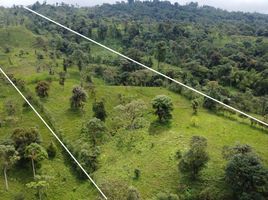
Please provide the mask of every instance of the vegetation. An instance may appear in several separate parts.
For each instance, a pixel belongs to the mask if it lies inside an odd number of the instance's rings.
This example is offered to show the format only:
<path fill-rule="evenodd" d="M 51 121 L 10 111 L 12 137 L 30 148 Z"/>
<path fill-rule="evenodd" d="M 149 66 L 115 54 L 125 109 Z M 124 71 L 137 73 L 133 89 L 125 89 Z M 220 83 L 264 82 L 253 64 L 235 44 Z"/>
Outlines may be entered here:
<path fill-rule="evenodd" d="M 155 110 L 155 114 L 157 115 L 160 122 L 166 121 L 172 118 L 171 111 L 173 110 L 173 106 L 172 102 L 170 98 L 164 95 L 158 95 L 160 96 L 156 96 L 152 101 L 152 105 Z"/>
<path fill-rule="evenodd" d="M 266 127 L 239 115 L 164 78 L 99 48 L 82 39 L 15 6 L 11 8 L 0 8 L 0 63 L 13 81 L 38 111 L 107 196 L 110 200 L 141 199 L 159 200 L 217 199 L 221 200 L 252 199 L 267 199 L 267 190 L 268 140 Z M 267 92 L 267 15 L 223 11 L 207 6 L 201 7 L 194 3 L 183 6 L 165 1 L 130 1 L 112 5 L 106 4 L 97 7 L 80 8 L 62 3 L 54 5 L 35 3 L 33 9 L 87 36 L 113 48 L 148 66 L 230 105 L 247 112 L 262 120 L 267 120 L 268 115 Z M 102 199 L 95 188 L 86 181 L 86 177 L 78 166 L 73 162 L 31 110 L 8 84 L 4 77 L 0 76 L 0 164 L 4 172 L 0 176 L 5 182 L 0 190 L 0 196 L 4 199 Z M 232 145 L 238 142 L 245 145 Z M 7 192 L 7 182 L 10 187 Z"/>
<path fill-rule="evenodd" d="M 199 174 L 201 170 L 205 167 L 209 159 L 208 153 L 206 151 L 207 146 L 207 142 L 205 138 L 198 136 L 193 136 L 190 143 L 190 148 L 188 152 L 184 155 L 183 156 L 179 164 L 179 168 L 183 173 L 187 173 L 189 174 L 191 179 L 195 180 Z"/>

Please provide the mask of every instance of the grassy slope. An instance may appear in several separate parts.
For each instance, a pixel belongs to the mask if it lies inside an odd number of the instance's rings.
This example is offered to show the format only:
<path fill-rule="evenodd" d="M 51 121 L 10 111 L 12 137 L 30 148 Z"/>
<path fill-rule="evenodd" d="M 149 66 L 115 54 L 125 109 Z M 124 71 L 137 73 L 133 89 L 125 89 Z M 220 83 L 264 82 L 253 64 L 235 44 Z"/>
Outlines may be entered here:
<path fill-rule="evenodd" d="M 240 122 L 234 121 L 218 116 L 203 109 L 201 109 L 198 116 L 199 126 L 195 127 L 191 126 L 191 105 L 189 101 L 182 97 L 172 93 L 162 88 L 149 88 L 127 87 L 105 86 L 98 80 L 93 80 L 98 84 L 96 88 L 98 99 L 103 98 L 105 99 L 108 114 L 111 114 L 112 108 L 119 103 L 117 96 L 119 93 L 134 99 L 143 99 L 150 109 L 150 102 L 155 95 L 162 94 L 170 95 L 174 103 L 173 122 L 169 127 L 150 128 L 150 122 L 154 122 L 155 118 L 151 113 L 151 109 L 147 110 L 146 120 L 148 121 L 148 126 L 143 129 L 136 131 L 122 131 L 115 136 L 108 139 L 101 147 L 100 168 L 94 175 L 98 183 L 108 180 L 116 179 L 123 180 L 137 187 L 145 199 L 151 197 L 156 193 L 163 190 L 167 190 L 175 192 L 180 179 L 180 175 L 177 169 L 177 161 L 174 155 L 179 148 L 183 151 L 187 149 L 189 140 L 192 135 L 204 135 L 208 140 L 209 145 L 208 149 L 211 157 L 208 167 L 203 173 L 203 178 L 208 183 L 218 180 L 223 174 L 223 169 L 225 162 L 222 158 L 221 153 L 223 145 L 232 145 L 237 142 L 246 143 L 254 147 L 263 159 L 265 164 L 268 165 L 268 147 L 267 149 L 268 136 L 263 132 L 253 128 Z M 44 103 L 58 123 L 57 124 L 63 131 L 68 139 L 73 140 L 78 139 L 82 123 L 92 116 L 91 105 L 92 107 L 92 97 L 89 98 L 85 108 L 85 114 L 78 114 L 69 111 L 69 98 L 71 94 L 72 87 L 79 84 L 79 74 L 73 69 L 71 69 L 64 89 L 54 80 L 51 85 L 50 96 Z M 12 68 L 7 68 L 16 75 L 25 78 L 29 84 L 29 87 L 33 89 L 35 85 L 31 83 L 37 79 L 45 79 L 48 75 L 47 71 L 37 74 L 31 64 L 26 64 L 32 62 L 33 54 L 28 55 L 27 59 L 21 59 L 14 56 L 14 53 L 10 53 L 13 63 Z M 141 179 L 134 181 L 132 178 L 135 167 L 141 169 Z M 26 63 L 20 65 L 21 61 Z"/>
<path fill-rule="evenodd" d="M 62 153 L 63 149 L 58 145 L 58 153 L 56 158 L 52 160 L 47 160 L 43 162 L 42 167 L 38 172 L 46 173 L 54 177 L 47 191 L 48 199 L 94 199 L 98 194 L 96 190 L 86 181 L 81 181 L 76 178 L 73 170 L 67 162 L 64 155 Z M 33 35 L 28 31 L 22 27 L 13 27 L 8 29 L 10 33 L 9 39 L 2 37 L 6 34 L 6 30 L 0 29 L 0 46 L 2 47 L 8 44 L 11 48 L 11 53 L 7 54 L 7 55 L 2 52 L 1 62 L 5 68 L 8 66 L 11 72 L 17 75 L 16 70 L 20 73 L 21 76 L 32 74 L 35 72 L 34 68 L 27 66 L 34 66 L 35 60 L 34 49 L 30 46 L 34 41 Z M 25 199 L 35 199 L 33 191 L 26 188 L 25 184 L 32 181 L 32 172 L 29 164 L 29 169 L 18 169 L 16 168 L 8 172 L 9 178 L 10 189 L 7 193 L 4 188 L 4 184 L 3 174 L 0 172 L 0 178 L 3 182 L 0 186 L 0 195 L 1 199 L 13 199 L 16 194 L 21 193 L 25 194 Z M 43 124 L 32 111 L 24 111 L 17 116 L 18 122 L 15 124 L 0 128 L 0 140 L 4 139 L 9 137 L 15 127 L 38 127 L 43 141 L 43 144 L 46 148 L 54 138 Z M 6 85 L 1 82 L 0 85 L 0 117 L 3 118 L 3 103 L 8 99 L 14 100 L 20 108 L 23 102 L 22 98 L 19 95 L 10 85 Z M 29 55 L 25 55 L 20 59 L 17 55 L 20 49 L 29 52 Z M 12 61 L 12 66 L 8 61 L 7 57 L 10 57 Z M 57 144 L 57 141 L 53 141 Z"/>
<path fill-rule="evenodd" d="M 171 97 L 174 103 L 173 121 L 170 127 L 154 128 L 148 126 L 140 131 L 128 131 L 122 132 L 111 138 L 101 147 L 102 151 L 100 160 L 101 168 L 97 171 L 95 176 L 99 182 L 109 179 L 119 179 L 124 180 L 136 186 L 141 192 L 144 197 L 149 197 L 160 190 L 171 190 L 175 192 L 179 178 L 177 167 L 177 161 L 175 158 L 175 154 L 178 149 L 185 151 L 191 136 L 196 135 L 200 135 L 205 136 L 208 140 L 209 145 L 208 149 L 211 157 L 208 168 L 204 171 L 205 179 L 219 180 L 216 177 L 222 176 L 223 168 L 225 163 L 221 155 L 223 145 L 232 145 L 238 142 L 242 143 L 246 143 L 254 147 L 268 166 L 268 147 L 267 149 L 268 136 L 261 131 L 254 129 L 247 125 L 218 116 L 203 109 L 201 109 L 198 116 L 199 126 L 195 127 L 191 126 L 191 106 L 190 102 L 183 98 L 164 89 L 158 88 L 116 87 L 112 86 L 96 86 L 98 99 L 105 99 L 109 115 L 112 111 L 112 107 L 119 104 L 117 97 L 119 93 L 134 99 L 143 99 L 150 108 L 150 102 L 153 97 L 159 94 L 165 94 Z M 51 95 L 45 103 L 46 106 L 57 121 L 58 124 L 69 139 L 73 140 L 78 138 L 83 121 L 90 118 L 92 114 L 91 110 L 92 98 L 88 100 L 85 110 L 86 110 L 86 115 L 76 114 L 68 111 L 72 86 L 79 81 L 68 80 L 65 89 L 60 91 L 60 86 L 56 83 L 52 83 Z M 140 181 L 132 181 L 134 168 L 139 168 L 142 174 Z M 149 122 L 155 121 L 155 117 L 148 113 L 146 120 Z M 152 142 L 154 146 L 152 149 Z"/>

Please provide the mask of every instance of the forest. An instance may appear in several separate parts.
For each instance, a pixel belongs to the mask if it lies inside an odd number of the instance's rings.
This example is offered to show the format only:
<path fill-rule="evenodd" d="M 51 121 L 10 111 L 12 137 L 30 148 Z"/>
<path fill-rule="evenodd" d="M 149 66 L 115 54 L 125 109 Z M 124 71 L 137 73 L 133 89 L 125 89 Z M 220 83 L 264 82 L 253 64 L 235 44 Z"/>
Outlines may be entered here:
<path fill-rule="evenodd" d="M 18 6 L 10 8 L 0 7 L 0 67 L 3 69 L 96 182 L 109 200 L 268 200 L 268 130 L 266 126 L 233 111 L 131 62 L 103 49 L 76 35 L 37 16 Z M 52 5 L 37 2 L 28 7 L 139 62 L 210 96 L 268 123 L 268 15 L 256 13 L 230 12 L 208 6 L 199 6 L 196 2 L 183 5 L 166 1 L 129 1 L 90 7 L 80 7 L 63 3 Z M 22 200 L 27 199 L 89 199 L 99 200 L 103 198 L 81 170 L 2 74 L 0 74 L 0 161 L 1 173 L 0 196 L 4 199 Z"/>

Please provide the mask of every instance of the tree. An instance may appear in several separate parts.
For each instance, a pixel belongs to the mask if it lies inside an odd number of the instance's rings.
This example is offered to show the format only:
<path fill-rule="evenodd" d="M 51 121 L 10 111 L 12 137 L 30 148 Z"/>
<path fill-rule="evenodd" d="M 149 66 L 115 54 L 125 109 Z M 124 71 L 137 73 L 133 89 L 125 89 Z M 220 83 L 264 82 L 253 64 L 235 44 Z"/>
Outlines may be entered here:
<path fill-rule="evenodd" d="M 73 150 L 74 155 L 80 162 L 80 163 L 85 169 L 88 173 L 92 173 L 96 171 L 98 167 L 98 157 L 100 154 L 100 150 L 98 146 L 93 146 L 88 140 L 88 134 L 85 126 L 84 129 L 82 131 L 82 136 L 86 136 L 84 137 L 82 137 L 74 142 L 73 145 L 74 149 Z M 85 178 L 84 174 L 81 170 L 79 166 L 75 165 L 75 169 L 77 170 L 78 175 L 81 175 L 81 178 Z"/>
<path fill-rule="evenodd" d="M 68 67 L 69 65 L 69 61 L 67 59 L 63 59 L 63 71 L 66 72 L 67 72 Z"/>
<path fill-rule="evenodd" d="M 78 86 L 73 88 L 72 93 L 73 94 L 71 98 L 70 97 L 71 107 L 73 109 L 78 109 L 82 108 L 83 110 L 84 102 L 86 102 L 87 95 L 83 88 Z"/>
<path fill-rule="evenodd" d="M 92 140 L 94 147 L 97 143 L 97 139 L 101 137 L 102 137 L 104 130 L 105 132 L 105 127 L 103 122 L 100 119 L 96 118 L 92 118 L 87 122 L 82 130 L 82 134 L 83 133 Z"/>
<path fill-rule="evenodd" d="M 190 144 L 190 148 L 183 156 L 179 164 L 179 170 L 183 173 L 185 173 L 190 176 L 191 179 L 194 180 L 196 179 L 200 172 L 206 165 L 209 159 L 208 153 L 206 151 L 207 146 L 207 142 L 206 138 L 199 136 L 193 136 L 191 139 Z"/>
<path fill-rule="evenodd" d="M 26 147 L 25 152 L 25 157 L 26 157 L 30 159 L 31 159 L 31 161 L 33 173 L 34 179 L 36 175 L 35 164 L 34 162 L 36 161 L 37 162 L 41 161 L 46 158 L 48 158 L 48 155 L 45 149 L 40 145 L 36 143 L 32 143 Z"/>
<path fill-rule="evenodd" d="M 94 102 L 93 105 L 92 109 L 94 113 L 94 115 L 93 116 L 103 121 L 105 121 L 105 120 L 107 116 L 105 108 L 104 103 L 103 101 L 98 101 L 100 102 Z"/>
<path fill-rule="evenodd" d="M 57 147 L 53 141 L 51 141 L 47 149 L 47 153 L 49 158 L 54 158 L 56 156 L 57 152 Z"/>
<path fill-rule="evenodd" d="M 40 81 L 35 88 L 35 89 L 37 96 L 40 96 L 38 97 L 43 98 L 48 97 L 49 85 L 46 81 Z"/>
<path fill-rule="evenodd" d="M 161 41 L 157 43 L 156 46 L 156 54 L 155 56 L 158 61 L 158 71 L 159 69 L 160 62 L 164 62 L 165 61 L 166 53 L 166 43 L 163 41 Z"/>
<path fill-rule="evenodd" d="M 47 189 L 49 185 L 49 180 L 53 177 L 42 175 L 43 176 L 37 175 L 35 178 L 35 180 L 31 182 L 26 184 L 27 187 L 33 189 L 37 190 L 37 194 L 39 198 L 39 200 L 42 200 L 42 195 L 45 194 L 46 190 Z"/>
<path fill-rule="evenodd" d="M 167 193 L 165 193 L 161 192 L 157 194 L 156 200 L 179 200 L 179 197 L 175 194 L 169 193 L 171 194 Z"/>
<path fill-rule="evenodd" d="M 13 132 L 11 136 L 11 138 L 14 144 L 15 148 L 19 153 L 20 157 L 24 157 L 25 148 L 32 143 L 39 143 L 41 142 L 40 135 L 37 129 L 35 128 L 26 129 L 20 128 L 16 128 Z"/>
<path fill-rule="evenodd" d="M 144 122 L 144 118 L 143 117 L 144 111 L 146 108 L 146 107 L 145 103 L 141 100 L 135 100 L 125 105 L 119 105 L 114 108 L 115 112 L 116 110 L 116 115 L 117 115 L 115 120 L 119 120 L 123 123 L 121 124 L 125 124 L 126 128 L 135 129 L 135 128 L 139 128 L 142 126 L 142 122 Z"/>
<path fill-rule="evenodd" d="M 5 182 L 6 190 L 10 189 L 9 188 L 8 184 L 7 171 L 11 166 L 15 164 L 17 160 L 19 160 L 18 152 L 16 151 L 14 146 L 10 145 L 0 145 L 0 158 L 1 158 L 0 162 L 3 167 L 4 176 L 5 178 Z"/>
<path fill-rule="evenodd" d="M 13 116 L 18 112 L 18 108 L 16 104 L 13 100 L 8 100 L 4 103 L 4 107 L 6 112 L 8 116 Z"/>
<path fill-rule="evenodd" d="M 60 72 L 59 75 L 59 84 L 63 86 L 64 86 L 66 78 L 66 72 Z"/>
<path fill-rule="evenodd" d="M 268 169 L 263 166 L 259 158 L 252 150 L 248 145 L 240 145 L 233 148 L 229 157 L 227 157 L 228 161 L 225 171 L 226 183 L 229 185 L 237 199 L 266 199 L 268 192 Z"/>
<path fill-rule="evenodd" d="M 106 24 L 100 24 L 97 31 L 98 35 L 98 37 L 100 40 L 104 40 L 105 39 L 107 34 L 108 28 Z"/>
<path fill-rule="evenodd" d="M 172 118 L 171 112 L 173 109 L 173 104 L 170 98 L 170 97 L 163 95 L 157 95 L 152 101 L 152 106 L 155 111 L 154 113 L 158 116 L 160 122 L 163 122 L 168 120 Z"/>
<path fill-rule="evenodd" d="M 221 100 L 220 89 L 219 84 L 218 86 L 218 82 L 214 81 L 209 81 L 211 82 L 208 82 L 207 86 L 208 92 L 208 96 L 209 96 L 218 100 Z M 213 101 L 213 100 L 206 97 L 205 98 L 203 106 L 208 109 L 213 110 L 215 110 L 217 107 L 217 102 Z"/>
<path fill-rule="evenodd" d="M 199 104 L 197 100 L 193 100 L 192 103 L 193 114 L 196 115 L 198 111 L 198 108 Z"/>
<path fill-rule="evenodd" d="M 133 187 L 131 187 L 128 189 L 128 193 L 127 200 L 140 200 L 141 198 L 139 193 L 137 189 Z"/>

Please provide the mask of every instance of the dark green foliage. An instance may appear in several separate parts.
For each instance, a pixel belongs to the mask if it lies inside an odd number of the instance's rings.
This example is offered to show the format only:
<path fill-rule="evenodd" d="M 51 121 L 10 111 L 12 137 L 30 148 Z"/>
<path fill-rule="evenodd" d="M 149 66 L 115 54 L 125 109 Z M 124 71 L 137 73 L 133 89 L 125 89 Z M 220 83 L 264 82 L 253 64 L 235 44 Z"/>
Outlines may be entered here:
<path fill-rule="evenodd" d="M 94 113 L 94 115 L 93 116 L 103 121 L 105 121 L 105 120 L 107 116 L 105 108 L 104 103 L 103 101 L 98 101 L 100 102 L 94 102 L 93 105 L 92 109 Z"/>
<path fill-rule="evenodd" d="M 250 199 L 258 199 L 263 200 L 267 198 L 268 192 L 268 169 L 263 166 L 259 157 L 254 153 L 253 153 L 251 148 L 247 145 L 239 145 L 231 148 L 231 153 L 225 170 L 226 182 L 229 185 L 237 199 L 241 200 Z"/>
<path fill-rule="evenodd" d="M 208 94 L 209 96 L 218 100 L 221 100 L 220 91 L 218 83 L 214 81 L 212 81 L 207 84 L 208 92 Z M 207 98 L 208 97 L 205 97 L 203 106 L 208 109 L 213 110 L 215 110 L 217 107 L 217 103 L 211 99 Z"/>
<path fill-rule="evenodd" d="M 152 101 L 152 106 L 155 111 L 154 113 L 158 116 L 160 122 L 164 122 L 167 121 L 172 118 L 171 112 L 173 109 L 173 104 L 171 100 L 168 96 L 162 95 L 157 95 Z"/>
<path fill-rule="evenodd" d="M 66 72 L 60 72 L 59 75 L 59 84 L 63 86 L 64 86 L 66 78 Z"/>
<path fill-rule="evenodd" d="M 196 115 L 198 111 L 198 108 L 199 104 L 197 100 L 193 100 L 192 103 L 193 114 Z"/>
<path fill-rule="evenodd" d="M 132 177 L 136 180 L 140 178 L 141 171 L 139 169 L 135 169 L 134 172 L 134 177 Z"/>
<path fill-rule="evenodd" d="M 166 43 L 163 41 L 159 41 L 161 42 L 156 43 L 156 51 L 155 56 L 158 61 L 158 70 L 159 68 L 160 62 L 164 62 L 165 61 L 166 53 Z"/>
<path fill-rule="evenodd" d="M 238 199 L 249 199 L 254 198 L 261 199 L 265 200 L 265 195 L 268 191 L 268 170 L 263 167 L 258 157 L 251 154 L 237 154 L 231 159 L 227 165 L 226 170 L 226 180 L 236 195 Z"/>
<path fill-rule="evenodd" d="M 209 159 L 208 153 L 206 151 L 207 146 L 207 142 L 206 138 L 199 136 L 193 136 L 191 139 L 190 145 L 190 149 L 185 153 L 180 161 L 179 166 L 179 170 L 183 173 L 188 174 L 191 179 L 195 180 L 198 176 L 200 172 L 206 165 Z"/>
<path fill-rule="evenodd" d="M 106 24 L 100 24 L 98 28 L 98 37 L 100 40 L 104 40 L 106 38 L 107 34 L 108 28 Z"/>
<path fill-rule="evenodd" d="M 86 102 L 87 95 L 83 88 L 82 88 L 78 86 L 76 87 L 74 87 L 72 91 L 72 97 L 70 99 L 71 108 L 74 109 L 83 109 L 84 103 L 85 102 Z"/>
<path fill-rule="evenodd" d="M 37 129 L 35 128 L 26 129 L 20 128 L 16 128 L 11 136 L 11 138 L 14 143 L 14 145 L 16 149 L 21 157 L 24 157 L 25 148 L 32 143 L 39 143 L 41 142 L 40 137 L 40 135 Z"/>
<path fill-rule="evenodd" d="M 57 148 L 55 144 L 53 144 L 55 143 L 51 141 L 48 147 L 47 148 L 47 153 L 49 158 L 54 158 L 56 156 L 57 152 Z"/>
<path fill-rule="evenodd" d="M 49 88 L 49 83 L 45 81 L 40 81 L 39 83 L 38 81 L 36 88 L 35 86 L 35 90 L 38 97 L 39 96 L 41 98 L 43 98 L 48 97 L 48 93 L 50 86 Z"/>

